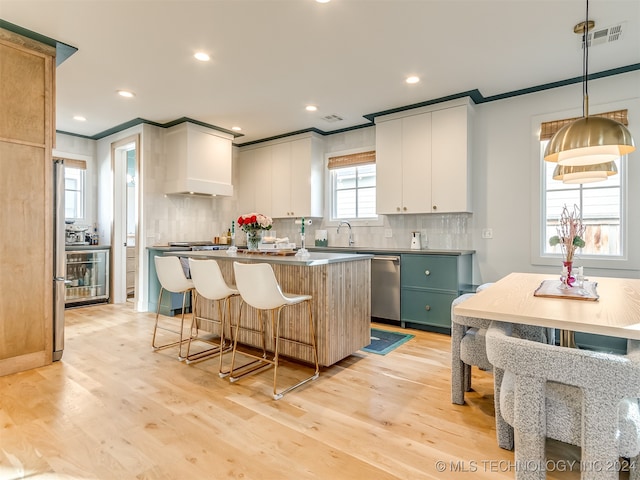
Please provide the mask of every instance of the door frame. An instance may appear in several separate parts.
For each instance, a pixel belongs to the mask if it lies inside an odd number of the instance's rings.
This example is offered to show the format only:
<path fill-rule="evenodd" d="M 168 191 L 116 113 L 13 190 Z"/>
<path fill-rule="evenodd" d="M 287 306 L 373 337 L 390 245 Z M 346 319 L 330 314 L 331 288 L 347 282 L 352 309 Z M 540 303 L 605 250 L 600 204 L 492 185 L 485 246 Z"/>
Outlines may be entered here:
<path fill-rule="evenodd" d="M 111 258 L 111 303 L 123 303 L 127 302 L 126 281 L 126 226 L 127 222 L 126 197 L 127 179 L 126 156 L 124 152 L 129 151 L 132 144 L 135 151 L 135 175 L 137 179 L 135 191 L 136 200 L 135 225 L 135 245 L 136 271 L 134 277 L 134 302 L 136 306 L 140 298 L 140 283 L 138 277 L 141 254 L 140 250 L 141 246 L 139 235 L 141 203 L 140 170 L 140 151 L 141 145 L 140 134 L 135 134 L 111 143 L 111 170 L 113 174 L 113 204 L 111 238 L 112 253 Z"/>

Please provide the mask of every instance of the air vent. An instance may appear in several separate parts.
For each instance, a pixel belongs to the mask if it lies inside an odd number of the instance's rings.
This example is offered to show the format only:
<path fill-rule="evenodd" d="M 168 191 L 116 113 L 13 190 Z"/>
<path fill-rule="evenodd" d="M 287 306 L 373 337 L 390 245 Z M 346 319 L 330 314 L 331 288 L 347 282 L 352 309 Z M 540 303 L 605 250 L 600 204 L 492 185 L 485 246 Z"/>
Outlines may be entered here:
<path fill-rule="evenodd" d="M 331 114 L 320 118 L 330 123 L 338 122 L 343 120 L 343 118 L 335 114 Z"/>
<path fill-rule="evenodd" d="M 596 28 L 589 32 L 587 36 L 587 40 L 589 43 L 589 48 L 594 47 L 599 45 L 611 43 L 623 39 L 623 32 L 626 27 L 626 21 L 612 26 L 601 28 Z M 580 48 L 583 49 L 583 42 L 580 36 Z"/>

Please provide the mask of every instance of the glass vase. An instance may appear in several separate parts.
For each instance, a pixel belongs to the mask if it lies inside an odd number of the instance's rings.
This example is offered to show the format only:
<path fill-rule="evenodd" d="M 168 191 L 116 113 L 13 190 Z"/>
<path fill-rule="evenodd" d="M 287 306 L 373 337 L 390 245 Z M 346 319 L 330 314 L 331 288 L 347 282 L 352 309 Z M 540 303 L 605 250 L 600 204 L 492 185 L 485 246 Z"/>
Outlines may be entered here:
<path fill-rule="evenodd" d="M 572 261 L 563 261 L 563 273 L 561 279 L 563 284 L 568 288 L 572 287 L 574 282 L 575 282 L 575 278 L 572 274 Z"/>
<path fill-rule="evenodd" d="M 260 233 L 258 230 L 251 230 L 246 233 L 247 245 L 249 251 L 257 251 L 260 241 L 261 238 Z"/>

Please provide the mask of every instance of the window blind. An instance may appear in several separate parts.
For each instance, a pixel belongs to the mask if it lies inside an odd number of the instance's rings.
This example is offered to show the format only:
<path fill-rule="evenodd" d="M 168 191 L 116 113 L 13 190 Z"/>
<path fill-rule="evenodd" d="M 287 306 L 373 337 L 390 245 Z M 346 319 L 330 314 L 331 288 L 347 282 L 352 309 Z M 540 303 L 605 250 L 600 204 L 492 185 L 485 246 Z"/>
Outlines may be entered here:
<path fill-rule="evenodd" d="M 332 169 L 353 166 L 358 165 L 375 163 L 376 158 L 375 151 L 369 151 L 365 152 L 361 152 L 352 154 L 329 157 L 328 162 L 328 168 Z"/>
<path fill-rule="evenodd" d="M 64 166 L 66 167 L 79 169 L 86 170 L 86 161 L 82 160 L 75 160 L 71 159 L 61 158 L 57 157 L 59 158 L 54 158 L 54 160 L 60 160 L 64 161 Z"/>
<path fill-rule="evenodd" d="M 547 122 L 543 122 L 541 125 L 540 138 L 541 141 L 551 139 L 556 132 L 561 128 L 566 125 L 580 119 L 581 117 L 575 117 L 573 118 L 565 119 Z M 628 127 L 627 109 L 626 109 L 592 115 L 594 117 L 604 117 L 619 122 Z"/>

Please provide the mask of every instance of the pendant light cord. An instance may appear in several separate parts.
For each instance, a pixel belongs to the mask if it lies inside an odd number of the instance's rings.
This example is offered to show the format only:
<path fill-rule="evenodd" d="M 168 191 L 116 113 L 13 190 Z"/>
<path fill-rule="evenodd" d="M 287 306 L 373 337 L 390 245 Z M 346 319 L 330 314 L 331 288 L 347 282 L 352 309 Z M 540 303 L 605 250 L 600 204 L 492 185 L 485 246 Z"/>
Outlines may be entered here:
<path fill-rule="evenodd" d="M 586 0 L 586 14 L 584 26 L 583 31 L 583 41 L 584 45 L 583 52 L 583 117 L 587 117 L 589 113 L 588 110 L 588 58 L 589 42 L 588 37 L 589 27 L 588 29 L 589 21 L 589 2 L 590 1 Z"/>

